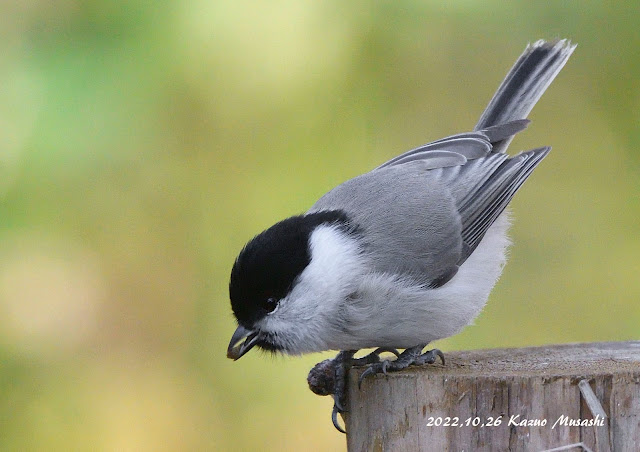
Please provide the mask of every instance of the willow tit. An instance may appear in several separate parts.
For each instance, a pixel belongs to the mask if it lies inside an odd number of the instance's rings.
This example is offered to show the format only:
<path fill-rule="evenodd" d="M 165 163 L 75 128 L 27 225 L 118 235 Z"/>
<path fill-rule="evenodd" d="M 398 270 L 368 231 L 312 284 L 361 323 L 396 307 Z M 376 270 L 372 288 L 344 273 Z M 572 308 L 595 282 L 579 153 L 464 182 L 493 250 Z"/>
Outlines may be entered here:
<path fill-rule="evenodd" d="M 227 357 L 237 360 L 254 347 L 292 354 L 337 350 L 347 351 L 347 359 L 362 348 L 406 349 L 395 361 L 373 362 L 366 375 L 433 361 L 440 351 L 421 352 L 429 342 L 457 334 L 480 313 L 506 262 L 509 220 L 505 208 L 526 179 L 549 152 L 546 146 L 509 157 L 505 152 L 514 135 L 528 126 L 526 117 L 576 48 L 567 39 L 553 42 L 538 41 L 528 46 L 501 84 L 473 131 L 444 138 L 401 154 L 369 172 L 342 183 L 321 197 L 306 213 L 287 218 L 254 237 L 245 245 L 233 265 L 229 287 L 232 310 L 239 324 L 228 347 Z"/>

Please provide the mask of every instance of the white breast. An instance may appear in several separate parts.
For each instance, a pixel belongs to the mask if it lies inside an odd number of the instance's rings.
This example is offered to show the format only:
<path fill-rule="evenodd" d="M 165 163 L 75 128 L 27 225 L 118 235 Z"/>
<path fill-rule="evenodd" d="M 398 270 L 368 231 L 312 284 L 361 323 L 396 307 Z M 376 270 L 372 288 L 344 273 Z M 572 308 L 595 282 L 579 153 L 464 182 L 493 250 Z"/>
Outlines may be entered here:
<path fill-rule="evenodd" d="M 507 235 L 509 224 L 508 212 L 504 212 L 492 225 L 481 242 L 452 279 L 440 288 L 426 289 L 389 275 L 371 274 L 362 276 L 356 297 L 344 304 L 337 316 L 346 322 L 342 329 L 334 329 L 327 343 L 333 349 L 357 349 L 373 347 L 406 348 L 454 335 L 472 322 L 482 310 L 506 263 L 506 252 L 510 242 Z"/>

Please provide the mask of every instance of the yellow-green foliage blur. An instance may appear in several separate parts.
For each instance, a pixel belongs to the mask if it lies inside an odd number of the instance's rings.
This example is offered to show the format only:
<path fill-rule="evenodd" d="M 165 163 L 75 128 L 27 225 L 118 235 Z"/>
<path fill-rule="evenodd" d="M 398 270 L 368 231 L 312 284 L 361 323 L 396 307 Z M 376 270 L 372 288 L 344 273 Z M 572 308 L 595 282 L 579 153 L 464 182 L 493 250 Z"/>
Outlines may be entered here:
<path fill-rule="evenodd" d="M 314 396 L 306 386 L 307 370 L 329 354 L 279 359 L 252 352 L 234 364 L 224 354 L 235 325 L 226 291 L 234 256 L 248 239 L 281 218 L 304 211 L 326 190 L 406 150 L 442 136 L 470 130 L 506 72 L 527 44 L 540 38 L 570 38 L 579 45 L 573 57 L 530 116 L 534 123 L 512 143 L 510 152 L 551 144 L 553 150 L 513 200 L 514 225 L 509 263 L 483 314 L 460 335 L 437 344 L 443 350 L 640 338 L 640 57 L 640 2 L 554 2 L 398 2 L 278 1 L 274 2 L 9 0 L 0 5 L 0 420 L 0 450 L 86 451 L 345 450 L 344 437 L 330 425 L 331 399 Z"/>

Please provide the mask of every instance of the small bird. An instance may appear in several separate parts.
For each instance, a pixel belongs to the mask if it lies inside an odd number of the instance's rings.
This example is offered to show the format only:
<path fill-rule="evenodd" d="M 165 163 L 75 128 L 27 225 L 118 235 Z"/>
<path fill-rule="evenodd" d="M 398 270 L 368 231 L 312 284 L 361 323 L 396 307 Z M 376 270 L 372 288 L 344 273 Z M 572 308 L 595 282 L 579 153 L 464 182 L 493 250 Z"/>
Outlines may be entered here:
<path fill-rule="evenodd" d="M 538 148 L 509 157 L 505 152 L 514 135 L 528 127 L 527 115 L 576 49 L 567 39 L 549 43 L 541 40 L 529 45 L 509 72 L 472 131 L 450 136 L 405 152 L 369 172 L 342 183 L 321 197 L 307 212 L 284 219 L 251 239 L 240 252 L 231 271 L 229 288 L 232 310 L 239 324 L 228 346 L 227 357 L 237 360 L 254 347 L 293 355 L 337 349 L 333 420 L 337 428 L 336 413 L 343 411 L 346 371 L 355 362 L 369 364 L 359 380 L 376 373 L 401 370 L 411 365 L 432 363 L 443 354 L 437 349 L 421 353 L 430 342 L 457 334 L 481 312 L 505 265 L 510 221 L 506 207 L 522 184 L 550 151 L 550 147 Z M 364 348 L 379 348 L 367 357 L 356 360 L 353 354 Z M 390 351 L 398 357 L 392 361 L 377 358 L 382 351 Z"/>

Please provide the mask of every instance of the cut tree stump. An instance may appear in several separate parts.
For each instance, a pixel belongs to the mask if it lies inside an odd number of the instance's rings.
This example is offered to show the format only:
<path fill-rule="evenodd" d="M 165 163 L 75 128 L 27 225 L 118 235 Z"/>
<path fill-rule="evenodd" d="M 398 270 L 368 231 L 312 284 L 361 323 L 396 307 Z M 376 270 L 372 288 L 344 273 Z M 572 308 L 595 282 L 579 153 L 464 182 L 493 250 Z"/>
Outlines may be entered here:
<path fill-rule="evenodd" d="M 431 364 L 365 379 L 360 391 L 356 383 L 363 368 L 353 368 L 349 375 L 347 427 L 348 451 L 544 451 L 548 450 L 587 451 L 640 451 L 640 341 L 622 342 L 571 344 L 529 348 L 478 350 L 446 353 L 446 365 Z"/>

